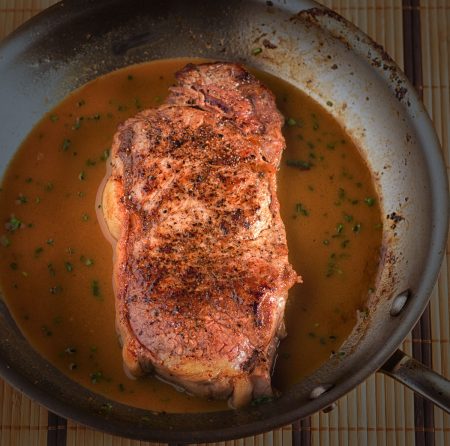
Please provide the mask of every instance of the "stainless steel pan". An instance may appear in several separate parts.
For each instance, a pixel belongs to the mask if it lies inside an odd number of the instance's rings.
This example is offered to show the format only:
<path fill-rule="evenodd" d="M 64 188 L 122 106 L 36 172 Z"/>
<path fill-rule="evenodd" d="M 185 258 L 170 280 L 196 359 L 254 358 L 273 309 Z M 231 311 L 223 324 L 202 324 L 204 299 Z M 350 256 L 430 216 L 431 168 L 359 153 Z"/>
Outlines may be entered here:
<path fill-rule="evenodd" d="M 334 114 L 357 144 L 372 170 L 380 196 L 384 221 L 384 255 L 368 318 L 361 322 L 345 345 L 348 354 L 344 360 L 331 359 L 311 376 L 274 401 L 234 411 L 191 414 L 158 414 L 114 403 L 112 411 L 105 411 L 108 401 L 73 382 L 40 357 L 21 335 L 3 303 L 0 314 L 0 372 L 12 384 L 57 413 L 102 430 L 134 438 L 167 441 L 217 441 L 268 430 L 306 416 L 326 407 L 380 368 L 419 390 L 449 411 L 449 382 L 425 369 L 396 350 L 424 310 L 436 279 L 444 252 L 448 223 L 448 200 L 447 179 L 436 136 L 426 112 L 406 78 L 380 47 L 342 18 L 310 1 L 287 1 L 229 0 L 225 2 L 200 0 L 138 1 L 77 0 L 61 2 L 30 21 L 0 45 L 0 176 L 22 140 L 41 117 L 72 90 L 95 77 L 126 65 L 155 59 L 190 56 L 237 61 L 272 73 L 305 91 L 322 105 L 332 100 Z M 254 47 L 261 47 L 263 51 L 255 55 Z M 264 46 L 263 39 L 269 39 L 270 45 Z"/>

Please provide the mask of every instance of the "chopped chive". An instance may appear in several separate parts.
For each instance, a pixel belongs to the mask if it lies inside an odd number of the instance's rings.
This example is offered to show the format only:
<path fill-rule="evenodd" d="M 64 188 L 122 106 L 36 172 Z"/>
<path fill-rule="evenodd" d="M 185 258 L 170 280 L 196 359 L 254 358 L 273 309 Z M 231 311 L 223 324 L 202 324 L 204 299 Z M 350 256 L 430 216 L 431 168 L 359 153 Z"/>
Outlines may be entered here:
<path fill-rule="evenodd" d="M 9 232 L 13 232 L 20 228 L 22 225 L 22 224 L 21 220 L 16 217 L 14 216 L 16 215 L 12 215 L 10 218 L 10 220 L 6 223 L 6 227 Z"/>
<path fill-rule="evenodd" d="M 293 126 L 297 125 L 297 121 L 293 118 L 291 117 L 286 120 L 286 124 L 289 126 Z"/>
<path fill-rule="evenodd" d="M 50 262 L 47 266 L 47 268 L 51 276 L 55 276 L 56 272 L 52 264 Z"/>
<path fill-rule="evenodd" d="M 333 107 L 333 103 L 331 101 L 327 101 L 326 104 L 326 105 L 331 107 L 332 105 Z"/>
<path fill-rule="evenodd" d="M 346 248 L 350 242 L 351 241 L 347 239 L 345 241 L 344 239 L 341 243 L 341 247 L 343 248 Z"/>
<path fill-rule="evenodd" d="M 53 122 L 55 122 L 59 120 L 59 119 L 58 115 L 54 114 L 51 114 L 50 116 L 50 120 Z"/>
<path fill-rule="evenodd" d="M 322 243 L 323 243 L 323 245 L 327 246 L 331 243 L 330 242 L 328 239 L 324 239 Z"/>
<path fill-rule="evenodd" d="M 49 245 L 52 245 L 50 246 L 54 245 L 54 239 L 52 238 L 48 238 L 50 239 L 47 239 L 46 243 Z"/>
<path fill-rule="evenodd" d="M 262 48 L 258 47 L 253 49 L 252 48 L 251 54 L 255 56 L 260 54 L 261 52 L 262 54 Z"/>
<path fill-rule="evenodd" d="M 78 176 L 78 178 L 80 181 L 84 181 L 86 178 L 85 172 L 83 171 L 81 171 Z"/>
<path fill-rule="evenodd" d="M 309 211 L 306 209 L 302 203 L 296 203 L 296 213 L 299 215 L 307 216 L 309 215 Z"/>
<path fill-rule="evenodd" d="M 49 288 L 49 292 L 54 295 L 59 294 L 62 292 L 62 288 L 61 285 L 57 285 L 53 287 L 51 287 Z"/>
<path fill-rule="evenodd" d="M 65 262 L 65 265 L 66 271 L 71 272 L 73 271 L 73 265 L 69 262 Z"/>
<path fill-rule="evenodd" d="M 108 149 L 105 149 L 102 154 L 100 158 L 102 161 L 106 161 L 109 157 L 110 151 L 109 147 Z"/>
<path fill-rule="evenodd" d="M 85 100 L 81 99 L 81 100 L 77 102 L 77 106 L 80 107 L 86 104 Z"/>
<path fill-rule="evenodd" d="M 10 263 L 10 268 L 13 270 L 17 270 L 18 268 L 18 264 L 14 262 Z"/>
<path fill-rule="evenodd" d="M 309 170 L 310 170 L 313 165 L 313 164 L 307 161 L 299 160 L 287 160 L 286 163 L 287 166 L 297 168 L 304 171 Z"/>
<path fill-rule="evenodd" d="M 16 201 L 19 204 L 26 204 L 28 201 L 27 197 L 25 195 L 21 194 L 20 193 Z"/>
<path fill-rule="evenodd" d="M 327 143 L 326 145 L 327 149 L 334 150 L 335 148 L 335 143 Z"/>
<path fill-rule="evenodd" d="M 82 216 L 82 220 L 84 221 L 88 221 L 89 219 L 89 215 L 86 213 L 85 212 Z"/>
<path fill-rule="evenodd" d="M 96 161 L 95 160 L 91 160 L 90 158 L 86 160 L 86 163 L 85 161 L 86 166 L 91 167 L 96 165 Z"/>
<path fill-rule="evenodd" d="M 64 139 L 62 145 L 62 149 L 63 151 L 67 151 L 69 148 L 71 144 L 71 140 L 69 139 Z"/>
<path fill-rule="evenodd" d="M 90 374 L 91 381 L 94 385 L 103 379 L 103 375 L 101 371 L 97 371 Z"/>
<path fill-rule="evenodd" d="M 91 290 L 94 297 L 98 299 L 102 297 L 101 296 L 100 286 L 97 280 L 93 280 L 91 283 Z"/>
<path fill-rule="evenodd" d="M 368 197 L 364 199 L 364 202 L 370 207 L 372 207 L 375 203 L 376 200 L 372 197 Z"/>
<path fill-rule="evenodd" d="M 37 247 L 34 252 L 36 258 L 38 256 L 43 252 L 43 248 L 41 247 Z"/>
<path fill-rule="evenodd" d="M 75 122 L 72 127 L 73 130 L 78 130 L 81 126 L 81 124 L 84 119 L 84 117 L 82 116 L 76 118 Z"/>
<path fill-rule="evenodd" d="M 346 221 L 347 222 L 351 222 L 353 221 L 353 217 L 352 215 L 344 214 L 344 218 Z"/>
<path fill-rule="evenodd" d="M 9 247 L 11 245 L 11 241 L 10 240 L 6 235 L 2 235 L 0 239 L 0 242 L 3 247 Z"/>
<path fill-rule="evenodd" d="M 357 224 L 355 224 L 352 229 L 353 232 L 358 233 L 361 231 L 361 224 L 359 223 Z"/>
<path fill-rule="evenodd" d="M 35 203 L 37 204 L 41 203 L 41 199 L 38 195 L 35 199 Z"/>
<path fill-rule="evenodd" d="M 339 223 L 336 227 L 336 231 L 338 234 L 342 233 L 344 229 L 344 225 L 341 223 Z"/>
<path fill-rule="evenodd" d="M 69 370 L 73 370 L 72 371 L 77 369 L 77 364 L 73 362 L 69 363 Z"/>
<path fill-rule="evenodd" d="M 41 328 L 41 329 L 45 336 L 49 337 L 52 336 L 53 333 L 52 332 L 46 325 L 43 325 Z"/>
<path fill-rule="evenodd" d="M 25 181 L 28 185 L 29 184 L 33 182 L 33 179 L 30 177 L 29 177 L 25 179 Z"/>
<path fill-rule="evenodd" d="M 45 190 L 48 191 L 52 191 L 54 188 L 54 186 L 52 182 L 47 182 L 45 185 Z"/>
<path fill-rule="evenodd" d="M 76 353 L 77 351 L 75 347 L 72 347 L 70 346 L 68 347 L 63 351 L 67 354 L 71 355 Z"/>

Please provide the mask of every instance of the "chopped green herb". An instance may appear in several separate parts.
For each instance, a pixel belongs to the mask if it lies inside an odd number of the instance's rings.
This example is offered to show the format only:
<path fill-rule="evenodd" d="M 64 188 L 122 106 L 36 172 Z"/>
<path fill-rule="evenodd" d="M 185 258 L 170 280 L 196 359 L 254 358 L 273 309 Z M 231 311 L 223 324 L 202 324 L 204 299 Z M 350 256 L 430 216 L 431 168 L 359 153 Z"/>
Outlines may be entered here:
<path fill-rule="evenodd" d="M 328 246 L 330 243 L 331 242 L 327 239 L 324 239 L 322 243 L 326 246 Z"/>
<path fill-rule="evenodd" d="M 71 140 L 69 139 L 64 139 L 62 145 L 62 149 L 63 151 L 67 151 L 69 148 L 71 144 Z"/>
<path fill-rule="evenodd" d="M 35 203 L 37 204 L 41 203 L 41 199 L 38 195 L 35 199 Z"/>
<path fill-rule="evenodd" d="M 119 391 L 124 392 L 125 390 L 125 388 L 123 384 L 121 383 L 119 383 L 118 386 Z"/>
<path fill-rule="evenodd" d="M 72 127 L 73 130 L 78 130 L 81 126 L 81 124 L 84 119 L 84 117 L 82 116 L 76 118 L 75 122 Z"/>
<path fill-rule="evenodd" d="M 328 148 L 326 149 L 333 150 L 335 149 L 335 143 L 327 143 L 326 147 Z"/>
<path fill-rule="evenodd" d="M 253 405 L 253 406 L 267 403 L 273 401 L 274 398 L 271 396 L 262 396 L 252 400 L 251 405 Z"/>
<path fill-rule="evenodd" d="M 327 101 L 326 104 L 326 105 L 331 107 L 332 105 L 333 107 L 333 103 L 331 101 Z"/>
<path fill-rule="evenodd" d="M 81 100 L 77 102 L 77 106 L 80 107 L 85 105 L 86 104 L 85 100 L 81 99 Z"/>
<path fill-rule="evenodd" d="M 75 347 L 70 346 L 68 347 L 63 351 L 67 354 L 70 355 L 71 355 L 76 353 L 77 351 Z"/>
<path fill-rule="evenodd" d="M 92 353 L 96 353 L 98 351 L 98 347 L 94 345 L 93 344 L 90 348 L 90 350 Z"/>
<path fill-rule="evenodd" d="M 73 265 L 69 262 L 65 262 L 65 267 L 68 272 L 72 272 L 73 270 Z"/>
<path fill-rule="evenodd" d="M 47 266 L 47 268 L 51 276 L 55 276 L 56 272 L 52 264 L 50 262 Z"/>
<path fill-rule="evenodd" d="M 346 355 L 346 352 L 342 351 L 339 351 L 337 354 L 337 355 L 339 359 L 343 359 Z"/>
<path fill-rule="evenodd" d="M 75 252 L 74 248 L 70 247 L 69 246 L 66 250 L 67 253 L 71 255 L 75 253 Z"/>
<path fill-rule="evenodd" d="M 364 202 L 370 207 L 371 207 L 375 204 L 376 200 L 372 197 L 368 197 L 364 199 Z"/>
<path fill-rule="evenodd" d="M 103 375 L 101 371 L 97 371 L 90 374 L 91 381 L 94 385 L 95 384 L 99 382 L 103 379 Z"/>
<path fill-rule="evenodd" d="M 55 114 L 51 114 L 50 116 L 50 120 L 53 122 L 55 122 L 59 120 L 59 117 Z"/>
<path fill-rule="evenodd" d="M 18 268 L 18 264 L 14 262 L 10 263 L 10 268 L 13 270 L 17 270 Z"/>
<path fill-rule="evenodd" d="M 128 80 L 133 80 L 133 75 L 129 74 L 127 77 Z"/>
<path fill-rule="evenodd" d="M 293 126 L 297 125 L 297 121 L 293 118 L 291 117 L 286 120 L 286 124 L 289 126 Z"/>
<path fill-rule="evenodd" d="M 90 158 L 88 159 L 87 159 L 85 163 L 87 165 L 85 166 L 92 167 L 96 165 L 96 161 L 95 160 L 91 160 Z"/>
<path fill-rule="evenodd" d="M 80 198 L 84 198 L 86 194 L 84 193 L 86 192 L 81 191 L 77 193 L 78 197 Z"/>
<path fill-rule="evenodd" d="M 52 191 L 54 188 L 54 186 L 52 182 L 47 182 L 45 185 L 45 190 L 48 191 Z"/>
<path fill-rule="evenodd" d="M 337 340 L 337 336 L 333 335 L 330 335 L 329 338 L 330 340 L 335 341 Z"/>
<path fill-rule="evenodd" d="M 51 246 L 54 245 L 54 239 L 50 238 L 48 239 L 47 239 L 46 243 Z"/>
<path fill-rule="evenodd" d="M 117 110 L 121 112 L 124 111 L 125 111 L 129 108 L 126 106 L 122 105 L 118 105 Z"/>
<path fill-rule="evenodd" d="M 43 252 L 43 248 L 41 247 L 37 247 L 34 252 L 36 258 L 38 256 Z"/>
<path fill-rule="evenodd" d="M 142 104 L 139 98 L 136 97 L 134 100 L 134 102 L 135 106 L 138 110 L 142 108 Z"/>
<path fill-rule="evenodd" d="M 98 113 L 97 113 L 93 115 L 89 118 L 95 120 L 99 120 L 101 119 L 101 115 Z"/>
<path fill-rule="evenodd" d="M 108 149 L 105 149 L 102 153 L 101 157 L 99 158 L 103 161 L 106 161 L 109 157 L 110 151 L 109 147 Z"/>
<path fill-rule="evenodd" d="M 258 47 L 253 49 L 252 48 L 251 54 L 255 56 L 260 54 L 261 52 L 262 54 L 262 48 Z"/>
<path fill-rule="evenodd" d="M 91 284 L 91 290 L 94 297 L 98 299 L 102 297 L 101 296 L 100 286 L 97 280 L 93 280 Z"/>
<path fill-rule="evenodd" d="M 26 204 L 28 201 L 27 197 L 25 195 L 21 194 L 20 193 L 16 201 L 19 204 Z"/>
<path fill-rule="evenodd" d="M 314 149 L 315 148 L 315 144 L 311 141 L 309 141 L 308 140 L 307 145 L 310 149 Z"/>
<path fill-rule="evenodd" d="M 6 227 L 9 232 L 13 232 L 20 228 L 22 225 L 22 224 L 21 220 L 20 220 L 13 215 L 9 218 L 11 219 L 6 223 Z"/>
<path fill-rule="evenodd" d="M 359 223 L 357 224 L 356 224 L 352 227 L 352 231 L 356 233 L 359 233 L 361 230 L 361 224 Z"/>
<path fill-rule="evenodd" d="M 88 267 L 93 265 L 94 263 L 93 259 L 84 257 L 85 256 L 81 256 L 80 259 L 81 262 L 84 263 L 87 267 L 88 265 Z"/>
<path fill-rule="evenodd" d="M 344 218 L 346 222 L 351 222 L 353 221 L 353 217 L 352 215 L 344 214 Z"/>
<path fill-rule="evenodd" d="M 61 294 L 62 290 L 62 289 L 61 285 L 57 285 L 53 287 L 51 287 L 49 288 L 49 292 L 54 295 Z"/>
<path fill-rule="evenodd" d="M 30 177 L 29 177 L 25 179 L 25 182 L 28 184 L 32 183 L 33 179 Z"/>
<path fill-rule="evenodd" d="M 21 272 L 21 273 L 23 277 L 28 277 L 28 272 L 24 271 Z"/>
<path fill-rule="evenodd" d="M 341 243 L 341 247 L 343 248 L 346 248 L 350 242 L 351 241 L 347 239 L 345 241 L 344 239 Z"/>
<path fill-rule="evenodd" d="M 344 225 L 341 223 L 339 223 L 336 227 L 336 231 L 339 235 L 340 234 L 342 233 L 344 229 Z"/>
<path fill-rule="evenodd" d="M 309 170 L 310 170 L 313 165 L 313 164 L 307 161 L 299 160 L 287 160 L 286 163 L 287 166 L 297 168 L 304 171 Z"/>
<path fill-rule="evenodd" d="M 9 247 L 11 245 L 11 241 L 10 240 L 6 235 L 2 235 L 0 239 L 0 242 L 3 247 Z"/>
<path fill-rule="evenodd" d="M 43 325 L 41 328 L 41 329 L 45 336 L 49 337 L 52 336 L 53 333 L 52 332 L 46 325 Z"/>
<path fill-rule="evenodd" d="M 71 362 L 71 364 L 70 362 L 68 366 L 70 371 L 71 369 L 72 371 L 77 369 L 77 364 L 73 362 Z"/>
<path fill-rule="evenodd" d="M 82 220 L 84 221 L 88 221 L 89 219 L 89 215 L 86 213 L 85 212 L 82 216 Z"/>
<path fill-rule="evenodd" d="M 299 215 L 307 216 L 309 215 L 309 211 L 306 209 L 302 203 L 296 203 L 296 213 Z"/>
<path fill-rule="evenodd" d="M 83 171 L 81 171 L 78 176 L 78 178 L 80 181 L 84 181 L 86 178 L 85 172 Z"/>

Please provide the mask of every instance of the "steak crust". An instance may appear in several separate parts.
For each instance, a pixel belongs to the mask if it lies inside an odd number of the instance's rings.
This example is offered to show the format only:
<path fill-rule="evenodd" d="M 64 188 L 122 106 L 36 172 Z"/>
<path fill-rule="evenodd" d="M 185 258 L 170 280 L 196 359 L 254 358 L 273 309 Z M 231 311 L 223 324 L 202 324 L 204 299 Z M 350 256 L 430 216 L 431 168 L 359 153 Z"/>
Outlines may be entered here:
<path fill-rule="evenodd" d="M 273 94 L 242 67 L 228 63 L 188 65 L 177 74 L 177 85 L 172 88 L 164 105 L 141 112 L 121 125 L 114 137 L 110 175 L 103 194 L 103 212 L 110 231 L 117 240 L 114 262 L 114 282 L 116 301 L 116 326 L 122 341 L 124 364 L 131 374 L 137 376 L 150 372 L 197 395 L 216 398 L 229 398 L 232 406 L 239 407 L 258 397 L 272 394 L 270 375 L 278 340 L 284 335 L 283 315 L 289 288 L 299 279 L 288 261 L 286 238 L 276 194 L 276 172 L 285 143 L 281 133 L 283 118 L 276 108 Z"/>

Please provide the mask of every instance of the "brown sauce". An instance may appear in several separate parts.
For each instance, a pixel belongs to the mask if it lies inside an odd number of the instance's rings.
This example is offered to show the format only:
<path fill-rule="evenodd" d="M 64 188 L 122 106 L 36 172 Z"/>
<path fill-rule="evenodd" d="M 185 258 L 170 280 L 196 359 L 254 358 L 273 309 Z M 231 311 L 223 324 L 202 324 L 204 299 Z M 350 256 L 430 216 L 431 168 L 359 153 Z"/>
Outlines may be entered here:
<path fill-rule="evenodd" d="M 140 110 L 160 104 L 174 80 L 173 73 L 187 63 L 188 59 L 176 59 L 131 66 L 97 79 L 74 92 L 39 122 L 17 152 L 3 179 L 0 195 L 0 283 L 3 296 L 14 318 L 29 341 L 43 356 L 69 376 L 92 390 L 120 402 L 152 410 L 178 412 L 226 409 L 226 402 L 207 401 L 182 393 L 152 377 L 132 381 L 125 375 L 114 325 L 114 299 L 112 287 L 112 248 L 102 233 L 97 216 L 99 204 L 97 190 L 105 174 L 108 151 L 117 125 Z M 284 132 L 287 143 L 278 178 L 279 194 L 283 220 L 286 226 L 291 261 L 305 283 L 291 289 L 286 316 L 288 336 L 280 345 L 273 379 L 275 387 L 283 391 L 310 374 L 333 354 L 339 355 L 339 347 L 355 326 L 357 311 L 363 311 L 376 275 L 381 239 L 380 211 L 370 173 L 356 147 L 329 113 L 304 94 L 281 80 L 260 72 L 256 75 L 276 94 L 279 108 L 286 118 Z"/>

